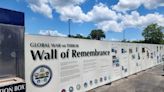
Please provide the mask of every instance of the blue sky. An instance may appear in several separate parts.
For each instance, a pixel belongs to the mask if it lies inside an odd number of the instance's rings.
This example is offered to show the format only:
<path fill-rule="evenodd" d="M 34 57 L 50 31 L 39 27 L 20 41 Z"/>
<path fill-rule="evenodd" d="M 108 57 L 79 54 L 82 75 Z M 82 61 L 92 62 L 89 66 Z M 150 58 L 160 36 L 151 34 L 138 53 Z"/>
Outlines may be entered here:
<path fill-rule="evenodd" d="M 152 23 L 157 23 L 161 26 L 164 26 L 164 0 L 1 0 L 0 3 L 0 7 L 14 10 L 24 12 L 25 14 L 25 30 L 27 34 L 40 34 L 45 35 L 49 34 L 53 35 L 64 36 L 68 35 L 68 19 L 71 19 L 71 34 L 75 35 L 77 34 L 81 34 L 85 36 L 86 36 L 90 33 L 92 29 L 94 29 L 98 28 L 103 29 L 106 34 L 106 40 L 122 40 L 123 38 L 123 32 L 125 32 L 125 36 L 127 40 L 139 40 L 143 39 L 142 35 L 142 30 L 148 25 Z"/>

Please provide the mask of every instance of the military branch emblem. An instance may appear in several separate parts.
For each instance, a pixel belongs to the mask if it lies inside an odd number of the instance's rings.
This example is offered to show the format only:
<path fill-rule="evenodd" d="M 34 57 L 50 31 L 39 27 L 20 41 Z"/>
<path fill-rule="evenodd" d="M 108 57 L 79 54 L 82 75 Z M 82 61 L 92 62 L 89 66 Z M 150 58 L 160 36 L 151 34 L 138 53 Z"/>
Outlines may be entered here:
<path fill-rule="evenodd" d="M 31 79 L 33 84 L 38 87 L 42 87 L 48 84 L 50 81 L 52 77 L 52 71 L 51 70 L 48 66 L 42 65 L 40 66 L 39 66 L 33 70 L 35 71 L 32 72 Z"/>

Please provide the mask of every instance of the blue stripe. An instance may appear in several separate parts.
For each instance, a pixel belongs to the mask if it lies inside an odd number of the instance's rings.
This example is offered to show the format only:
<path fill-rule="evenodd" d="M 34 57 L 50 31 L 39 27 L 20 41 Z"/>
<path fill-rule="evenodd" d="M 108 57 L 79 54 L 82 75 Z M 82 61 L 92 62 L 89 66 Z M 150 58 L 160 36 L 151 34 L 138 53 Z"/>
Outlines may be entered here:
<path fill-rule="evenodd" d="M 1 8 L 0 9 L 0 23 L 4 24 L 8 24 L 17 25 L 24 26 L 24 13 L 10 10 L 5 9 Z"/>

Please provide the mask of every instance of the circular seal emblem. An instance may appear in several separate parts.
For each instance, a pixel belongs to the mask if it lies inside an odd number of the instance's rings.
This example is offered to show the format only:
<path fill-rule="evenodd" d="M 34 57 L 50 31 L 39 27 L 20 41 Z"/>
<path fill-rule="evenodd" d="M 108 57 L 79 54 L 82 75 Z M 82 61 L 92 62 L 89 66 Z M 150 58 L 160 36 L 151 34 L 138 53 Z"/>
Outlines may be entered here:
<path fill-rule="evenodd" d="M 97 78 L 96 80 L 95 78 L 94 83 L 97 84 L 98 82 Z"/>
<path fill-rule="evenodd" d="M 100 81 L 101 82 L 103 82 L 103 78 L 101 76 Z"/>
<path fill-rule="evenodd" d="M 48 66 L 44 65 L 40 65 L 42 66 L 38 66 L 37 69 L 36 67 L 32 73 L 31 78 L 33 84 L 38 87 L 42 87 L 48 84 L 50 81 L 52 77 L 52 71 L 51 70 Z"/>
<path fill-rule="evenodd" d="M 93 85 L 93 81 L 92 80 L 89 82 L 91 86 Z"/>
<path fill-rule="evenodd" d="M 104 78 L 105 82 L 107 79 L 106 75 Z"/>
<path fill-rule="evenodd" d="M 66 92 L 65 88 L 64 90 L 63 88 L 61 92 Z"/>
<path fill-rule="evenodd" d="M 84 85 L 85 88 L 89 87 L 88 86 L 87 82 L 85 82 Z"/>
<path fill-rule="evenodd" d="M 71 86 L 69 89 L 69 92 L 73 92 L 74 90 L 75 89 Z"/>
<path fill-rule="evenodd" d="M 80 90 L 81 88 L 80 84 L 77 84 L 76 87 L 77 90 Z"/>

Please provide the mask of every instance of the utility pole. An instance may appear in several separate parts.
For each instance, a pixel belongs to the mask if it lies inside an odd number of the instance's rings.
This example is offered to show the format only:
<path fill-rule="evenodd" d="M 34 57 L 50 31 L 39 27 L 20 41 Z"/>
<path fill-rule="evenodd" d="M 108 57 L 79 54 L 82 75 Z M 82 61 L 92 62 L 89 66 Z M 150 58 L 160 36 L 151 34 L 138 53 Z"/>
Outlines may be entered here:
<path fill-rule="evenodd" d="M 123 30 L 123 42 L 125 42 L 126 41 L 125 36 L 125 30 Z"/>
<path fill-rule="evenodd" d="M 69 31 L 68 37 L 72 36 L 71 35 L 70 33 L 71 29 L 71 19 L 68 19 L 68 33 Z"/>
<path fill-rule="evenodd" d="M 51 34 L 49 30 L 48 31 L 48 36 L 51 36 Z"/>

